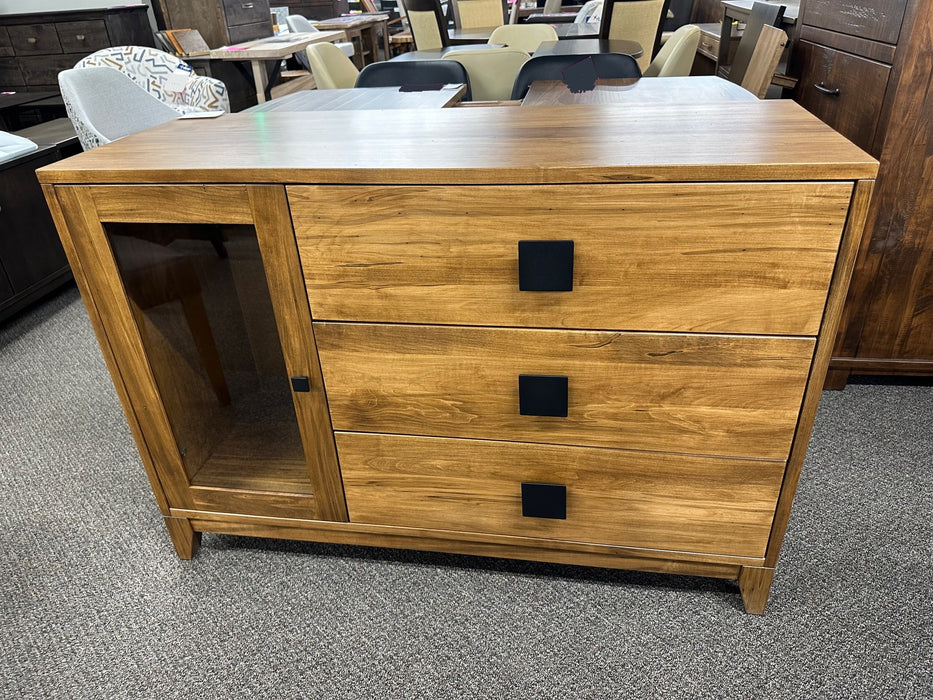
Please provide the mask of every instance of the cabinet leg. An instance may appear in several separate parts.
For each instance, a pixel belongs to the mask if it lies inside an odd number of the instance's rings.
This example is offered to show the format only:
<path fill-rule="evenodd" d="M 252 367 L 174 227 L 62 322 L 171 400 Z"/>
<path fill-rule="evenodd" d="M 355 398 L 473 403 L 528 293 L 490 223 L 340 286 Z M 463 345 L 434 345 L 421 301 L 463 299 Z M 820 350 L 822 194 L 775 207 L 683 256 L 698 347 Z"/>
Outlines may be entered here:
<path fill-rule="evenodd" d="M 191 559 L 197 551 L 200 545 L 201 539 L 201 533 L 193 530 L 188 519 L 166 516 L 164 517 L 170 537 L 180 559 Z"/>
<path fill-rule="evenodd" d="M 850 374 L 850 370 L 846 369 L 829 369 L 826 375 L 823 388 L 826 390 L 842 390 L 846 387 Z"/>
<path fill-rule="evenodd" d="M 742 566 L 739 573 L 738 582 L 746 612 L 750 614 L 763 614 L 766 606 L 770 589 L 773 580 L 774 568 Z"/>

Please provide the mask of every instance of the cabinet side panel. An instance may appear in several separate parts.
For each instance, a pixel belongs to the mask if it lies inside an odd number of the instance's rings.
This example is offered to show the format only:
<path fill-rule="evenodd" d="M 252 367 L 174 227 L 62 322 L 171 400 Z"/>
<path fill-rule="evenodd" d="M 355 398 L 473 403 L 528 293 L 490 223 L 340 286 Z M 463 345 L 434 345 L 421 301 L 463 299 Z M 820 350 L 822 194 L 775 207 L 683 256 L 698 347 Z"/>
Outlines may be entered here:
<path fill-rule="evenodd" d="M 765 566 L 775 567 L 786 529 L 794 496 L 806 453 L 847 289 L 852 272 L 859 243 L 863 230 L 874 184 L 874 180 L 864 180 L 856 182 L 847 221 L 819 335 L 794 439 L 777 507 L 767 552 Z"/>
<path fill-rule="evenodd" d="M 58 196 L 63 195 L 71 203 L 64 206 L 76 206 L 73 196 L 69 196 L 71 188 L 43 185 L 44 194 L 62 241 L 63 246 L 105 361 L 149 480 L 158 505 L 164 516 L 169 514 L 169 505 L 163 484 L 155 467 L 154 460 L 144 436 L 139 417 L 135 409 L 115 355 L 88 279 L 72 239 L 72 231 L 69 227 L 67 217 L 74 221 L 78 219 L 76 213 L 72 212 L 70 218 L 66 216 Z"/>

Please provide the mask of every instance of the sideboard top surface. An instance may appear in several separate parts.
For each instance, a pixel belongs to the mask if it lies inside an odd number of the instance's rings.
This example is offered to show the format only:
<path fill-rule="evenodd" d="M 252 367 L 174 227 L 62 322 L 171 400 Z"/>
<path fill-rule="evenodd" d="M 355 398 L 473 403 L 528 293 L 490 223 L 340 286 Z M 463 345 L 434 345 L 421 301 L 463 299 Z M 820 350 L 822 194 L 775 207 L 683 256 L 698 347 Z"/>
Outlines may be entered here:
<path fill-rule="evenodd" d="M 42 183 L 104 184 L 191 183 L 513 184 L 731 180 L 844 180 L 874 178 L 878 162 L 793 102 L 773 100 L 696 105 L 589 105 L 455 108 L 430 111 L 348 111 L 285 113 L 231 114 L 213 120 L 176 120 L 38 170 Z"/>

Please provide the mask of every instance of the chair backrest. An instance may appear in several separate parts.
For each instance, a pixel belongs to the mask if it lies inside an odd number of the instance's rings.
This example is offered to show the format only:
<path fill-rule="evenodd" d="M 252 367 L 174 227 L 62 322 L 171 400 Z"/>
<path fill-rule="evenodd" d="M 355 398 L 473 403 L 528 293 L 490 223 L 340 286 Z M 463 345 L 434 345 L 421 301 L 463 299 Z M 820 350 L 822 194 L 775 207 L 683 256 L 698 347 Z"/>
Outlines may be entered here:
<path fill-rule="evenodd" d="M 350 59 L 337 47 L 330 43 L 324 42 L 307 45 L 306 53 L 315 84 L 318 89 L 329 89 L 350 88 L 354 87 L 359 71 Z"/>
<path fill-rule="evenodd" d="M 700 38 L 701 32 L 699 26 L 687 24 L 677 29 L 664 44 L 649 66 L 643 73 L 644 77 L 664 77 L 689 76 L 692 68 Z"/>
<path fill-rule="evenodd" d="M 203 110 L 189 106 L 182 92 L 165 90 L 166 81 L 179 65 L 188 65 L 180 58 L 150 47 L 129 45 L 106 48 L 90 54 L 77 62 L 73 68 L 99 67 L 103 66 L 118 70 L 156 98 L 171 106 L 181 113 Z M 218 100 L 226 104 L 225 109 L 229 110 L 229 101 L 224 87 L 223 94 L 217 96 Z"/>
<path fill-rule="evenodd" d="M 447 22 L 444 16 L 439 0 L 399 0 L 405 11 L 416 50 L 423 51 L 432 51 L 439 50 L 449 45 L 449 39 L 447 31 Z"/>
<path fill-rule="evenodd" d="M 426 90 L 435 89 L 438 84 L 464 84 L 468 87 L 462 100 L 467 101 L 471 99 L 469 76 L 463 65 L 455 61 L 437 60 L 413 60 L 411 61 L 386 61 L 369 64 L 363 68 L 356 81 L 355 87 L 377 87 L 404 86 L 408 89 L 415 90 L 422 89 Z"/>
<path fill-rule="evenodd" d="M 530 54 L 534 53 L 542 42 L 559 40 L 555 28 L 548 24 L 511 24 L 497 27 L 490 35 L 488 44 L 501 44 L 511 48 L 521 50 Z"/>
<path fill-rule="evenodd" d="M 293 14 L 286 17 L 286 23 L 290 33 L 314 33 L 319 31 L 304 15 Z"/>
<path fill-rule="evenodd" d="M 444 60 L 453 60 L 462 64 L 468 73 L 473 100 L 485 101 L 509 100 L 514 80 L 523 64 L 531 58 L 527 52 L 509 48 L 490 48 L 480 50 L 449 50 L 444 55 Z"/>
<path fill-rule="evenodd" d="M 589 0 L 584 3 L 574 19 L 574 23 L 600 23 L 603 4 L 603 0 Z"/>
<path fill-rule="evenodd" d="M 58 74 L 58 80 L 66 110 L 78 136 L 83 149 L 88 150 L 123 137 L 181 117 L 179 113 L 156 97 L 150 94 L 125 74 L 113 68 L 100 66 L 64 70 Z"/>
<path fill-rule="evenodd" d="M 781 23 L 785 9 L 784 5 L 779 5 L 761 2 L 754 2 L 747 19 L 745 28 L 729 70 L 728 79 L 732 82 L 741 85 L 753 53 L 757 44 L 763 26 L 769 26 L 778 27 Z"/>
<path fill-rule="evenodd" d="M 506 8 L 504 0 L 448 0 L 452 4 L 454 23 L 457 28 L 463 29 L 497 27 L 506 23 Z"/>
<path fill-rule="evenodd" d="M 648 66 L 659 48 L 663 22 L 666 15 L 670 0 L 604 0 L 600 32 L 600 39 L 622 39 L 635 41 L 641 45 L 644 53 L 637 61 L 643 72 Z"/>
<path fill-rule="evenodd" d="M 561 12 L 562 0 L 545 0 L 543 11 L 544 14 L 556 14 Z"/>
<path fill-rule="evenodd" d="M 764 98 L 788 40 L 787 34 L 783 30 L 767 25 L 762 27 L 753 53 L 742 81 L 741 86 L 754 94 L 759 98 Z"/>
<path fill-rule="evenodd" d="M 523 99 L 532 83 L 536 81 L 564 80 L 564 70 L 585 59 L 590 59 L 598 77 L 606 79 L 619 78 L 640 78 L 642 74 L 635 59 L 631 55 L 615 53 L 602 53 L 582 55 L 550 55 L 534 57 L 524 64 L 516 77 L 510 98 L 516 100 Z"/>

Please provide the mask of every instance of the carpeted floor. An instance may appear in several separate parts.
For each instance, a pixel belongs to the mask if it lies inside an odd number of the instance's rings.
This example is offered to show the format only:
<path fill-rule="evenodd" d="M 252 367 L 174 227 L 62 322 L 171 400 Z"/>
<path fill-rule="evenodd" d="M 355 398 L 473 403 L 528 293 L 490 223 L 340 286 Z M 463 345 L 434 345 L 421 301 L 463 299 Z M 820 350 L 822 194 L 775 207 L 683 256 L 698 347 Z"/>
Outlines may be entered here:
<path fill-rule="evenodd" d="M 418 553 L 206 535 L 198 557 L 185 563 L 174 554 L 76 291 L 70 288 L 0 329 L 0 698 L 932 698 L 933 681 L 933 387 L 851 384 L 845 391 L 825 393 L 766 615 L 745 616 L 735 584 L 723 581 Z"/>

